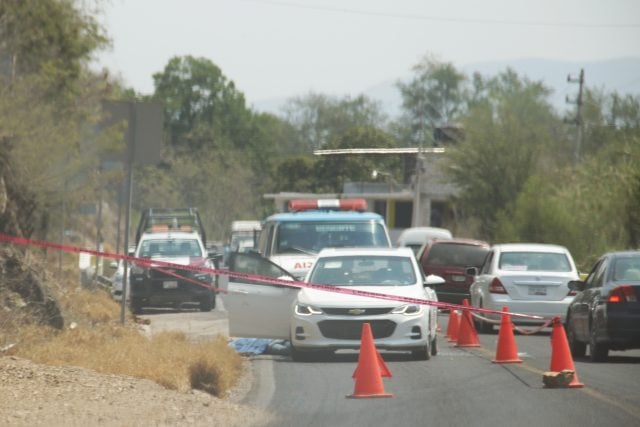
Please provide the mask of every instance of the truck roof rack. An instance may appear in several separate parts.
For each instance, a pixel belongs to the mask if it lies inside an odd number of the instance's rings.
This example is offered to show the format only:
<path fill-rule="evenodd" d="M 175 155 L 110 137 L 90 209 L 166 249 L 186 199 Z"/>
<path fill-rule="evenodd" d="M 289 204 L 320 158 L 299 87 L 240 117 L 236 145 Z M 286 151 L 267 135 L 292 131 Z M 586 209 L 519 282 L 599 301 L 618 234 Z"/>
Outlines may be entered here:
<path fill-rule="evenodd" d="M 180 231 L 195 231 L 199 233 L 205 246 L 206 246 L 206 234 L 199 215 L 197 208 L 193 207 L 185 208 L 148 208 L 143 211 L 136 232 L 136 246 L 144 233 L 155 232 Z"/>

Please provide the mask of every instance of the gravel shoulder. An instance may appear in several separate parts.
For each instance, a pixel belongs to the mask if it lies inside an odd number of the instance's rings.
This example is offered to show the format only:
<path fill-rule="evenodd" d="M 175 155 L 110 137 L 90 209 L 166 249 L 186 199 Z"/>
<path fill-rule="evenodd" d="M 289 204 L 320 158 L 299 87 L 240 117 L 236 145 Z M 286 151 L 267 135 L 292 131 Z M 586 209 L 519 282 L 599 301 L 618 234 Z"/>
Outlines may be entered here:
<path fill-rule="evenodd" d="M 123 376 L 102 374 L 79 367 L 60 367 L 36 364 L 28 360 L 10 356 L 0 356 L 0 425 L 11 426 L 81 426 L 93 425 L 108 426 L 138 426 L 142 425 L 165 426 L 187 425 L 192 426 L 259 426 L 268 423 L 271 418 L 270 414 L 259 409 L 238 404 L 250 389 L 252 377 L 251 366 L 248 360 L 246 372 L 236 388 L 223 400 L 197 390 L 183 393 L 167 389 L 151 381 Z"/>

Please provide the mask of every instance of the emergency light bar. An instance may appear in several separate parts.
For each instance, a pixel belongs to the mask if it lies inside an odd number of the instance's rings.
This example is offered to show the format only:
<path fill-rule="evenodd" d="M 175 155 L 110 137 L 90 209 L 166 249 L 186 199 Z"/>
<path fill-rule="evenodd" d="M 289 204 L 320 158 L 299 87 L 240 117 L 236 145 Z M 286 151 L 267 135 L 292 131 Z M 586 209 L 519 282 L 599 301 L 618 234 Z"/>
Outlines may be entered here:
<path fill-rule="evenodd" d="M 362 212 L 367 210 L 367 203 L 365 199 L 293 199 L 295 200 L 290 200 L 288 206 L 290 211 L 321 210 L 335 210 L 348 211 L 353 210 Z"/>

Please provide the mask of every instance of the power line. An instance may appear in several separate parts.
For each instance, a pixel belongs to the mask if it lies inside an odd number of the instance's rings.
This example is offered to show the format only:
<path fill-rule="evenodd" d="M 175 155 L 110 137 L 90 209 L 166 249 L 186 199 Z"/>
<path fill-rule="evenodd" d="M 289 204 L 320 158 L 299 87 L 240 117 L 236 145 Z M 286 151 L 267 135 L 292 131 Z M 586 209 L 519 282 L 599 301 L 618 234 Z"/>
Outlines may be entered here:
<path fill-rule="evenodd" d="M 440 16 L 434 16 L 413 14 L 382 12 L 332 7 L 326 6 L 297 4 L 284 1 L 272 0 L 241 0 L 243 1 L 290 8 L 313 10 L 368 16 L 382 17 L 423 21 L 443 22 L 471 24 L 511 25 L 520 26 L 555 27 L 594 28 L 640 28 L 640 23 L 603 23 L 565 22 L 522 21 L 490 19 L 467 18 Z"/>

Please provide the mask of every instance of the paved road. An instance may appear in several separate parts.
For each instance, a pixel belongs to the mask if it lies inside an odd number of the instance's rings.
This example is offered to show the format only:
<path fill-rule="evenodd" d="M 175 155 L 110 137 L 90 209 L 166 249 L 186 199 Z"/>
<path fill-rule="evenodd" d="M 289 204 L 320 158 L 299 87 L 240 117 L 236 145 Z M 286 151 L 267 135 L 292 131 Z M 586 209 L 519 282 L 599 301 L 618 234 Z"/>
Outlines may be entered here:
<path fill-rule="evenodd" d="M 415 426 L 426 425 L 453 426 L 574 426 L 595 425 L 640 426 L 640 351 L 612 352 L 610 363 L 594 364 L 585 359 L 574 360 L 579 379 L 586 387 L 579 389 L 544 389 L 541 375 L 550 368 L 551 346 L 550 335 L 548 331 L 530 336 L 516 335 L 516 344 L 523 364 L 493 364 L 498 334 L 480 334 L 481 347 L 470 349 L 457 348 L 440 336 L 440 354 L 428 361 L 413 361 L 407 353 L 381 352 L 393 376 L 383 379 L 385 391 L 394 397 L 383 399 L 349 399 L 345 397 L 354 391 L 353 371 L 357 365 L 357 352 L 340 352 L 333 357 L 319 362 L 295 363 L 286 356 L 257 356 L 253 360 L 255 382 L 244 403 L 267 409 L 278 416 L 272 426 Z M 145 313 L 144 317 L 151 319 L 150 330 L 182 330 L 195 339 L 204 339 L 220 334 L 227 335 L 226 311 L 220 303 L 214 312 L 185 311 L 181 312 L 161 311 Z M 441 325 L 445 332 L 447 315 L 440 315 Z"/>
<path fill-rule="evenodd" d="M 408 354 L 381 352 L 394 377 L 383 379 L 386 392 L 395 396 L 388 399 L 346 399 L 354 390 L 354 381 L 351 376 L 357 364 L 356 353 L 343 352 L 326 361 L 311 363 L 295 363 L 286 357 L 259 357 L 254 360 L 257 381 L 246 401 L 276 413 L 280 417 L 272 426 L 405 426 L 428 425 L 451 426 L 574 426 L 595 425 L 640 426 L 640 351 L 614 353 L 611 363 L 595 364 L 584 361 L 575 361 L 579 379 L 586 386 L 581 389 L 543 389 L 542 374 L 549 369 L 551 347 L 549 333 L 534 336 L 517 336 L 516 341 L 523 364 L 493 364 L 498 334 L 480 336 L 482 347 L 475 349 L 460 349 L 441 340 L 440 354 L 428 361 L 412 361 Z M 446 331 L 446 317 L 442 322 Z"/>

